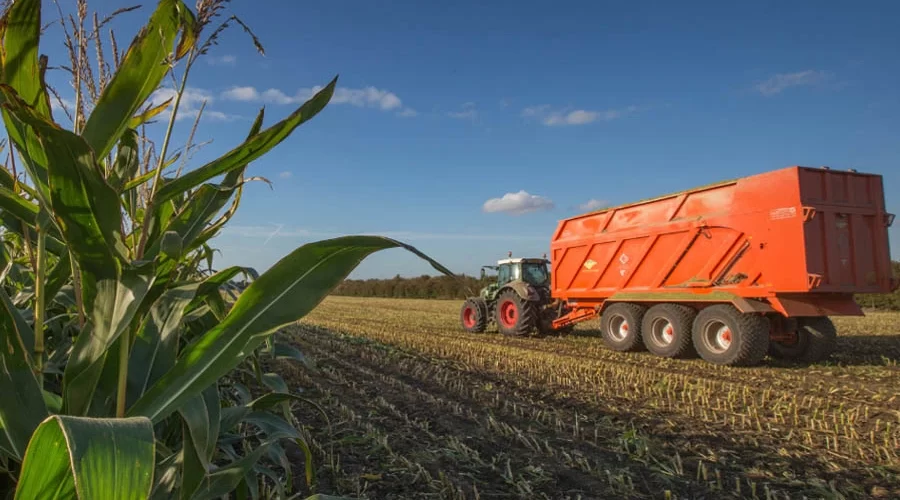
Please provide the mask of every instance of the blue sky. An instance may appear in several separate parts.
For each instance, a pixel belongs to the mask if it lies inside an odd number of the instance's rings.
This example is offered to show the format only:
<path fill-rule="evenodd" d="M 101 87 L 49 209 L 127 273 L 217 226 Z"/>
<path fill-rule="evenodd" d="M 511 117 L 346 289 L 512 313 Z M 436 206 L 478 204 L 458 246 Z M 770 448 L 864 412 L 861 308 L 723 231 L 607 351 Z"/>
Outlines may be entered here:
<path fill-rule="evenodd" d="M 340 73 L 339 88 L 331 105 L 248 170 L 273 181 L 273 189 L 260 182 L 249 185 L 230 228 L 213 243 L 221 250 L 218 267 L 241 263 L 262 270 L 302 243 L 341 234 L 378 233 L 407 241 L 456 271 L 471 274 L 510 251 L 522 256 L 545 253 L 558 220 L 599 204 L 617 204 L 795 164 L 856 169 L 884 174 L 889 210 L 900 214 L 900 32 L 896 28 L 900 5 L 895 2 L 677 2 L 509 2 L 310 2 L 234 0 L 228 8 L 255 29 L 267 51 L 263 58 L 239 28 L 228 30 L 190 78 L 189 107 L 208 99 L 197 141 L 213 140 L 191 159 L 196 166 L 241 142 L 259 106 L 266 105 L 268 125 L 292 111 L 315 88 Z M 416 276 L 432 269 L 404 250 L 390 250 L 366 259 L 353 277 Z M 125 46 L 150 13 L 153 1 L 119 19 L 116 26 L 120 46 Z M 61 64 L 52 29 L 41 49 Z M 104 13 L 131 3 L 92 1 L 90 7 Z M 892 228 L 892 257 L 900 258 L 900 230 Z M 176 133 L 182 144 L 192 120 L 179 120 Z M 55 18 L 55 7 L 48 3 L 44 17 Z"/>

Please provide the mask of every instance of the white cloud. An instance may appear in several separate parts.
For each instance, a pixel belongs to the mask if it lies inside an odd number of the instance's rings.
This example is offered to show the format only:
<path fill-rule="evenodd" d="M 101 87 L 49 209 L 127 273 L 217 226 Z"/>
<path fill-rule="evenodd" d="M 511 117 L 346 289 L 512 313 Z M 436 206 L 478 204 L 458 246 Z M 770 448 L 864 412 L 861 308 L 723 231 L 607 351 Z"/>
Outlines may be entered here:
<path fill-rule="evenodd" d="M 268 89 L 262 93 L 261 99 L 265 102 L 283 105 L 288 104 L 305 102 L 306 99 L 302 100 L 288 96 L 278 89 Z"/>
<path fill-rule="evenodd" d="M 467 102 L 462 105 L 462 109 L 460 111 L 450 112 L 447 113 L 447 116 L 457 119 L 463 119 L 474 120 L 478 117 L 478 112 L 475 106 L 475 102 Z"/>
<path fill-rule="evenodd" d="M 824 71 L 812 70 L 799 71 L 801 72 L 776 74 L 764 81 L 757 83 L 754 88 L 765 97 L 776 95 L 791 87 L 800 86 L 810 86 L 819 84 L 830 78 L 830 74 Z"/>
<path fill-rule="evenodd" d="M 349 104 L 353 106 L 379 109 L 383 111 L 398 110 L 401 116 L 415 116 L 416 112 L 410 108 L 404 108 L 402 101 L 394 92 L 369 86 L 362 88 L 350 88 L 340 87 L 336 88 L 329 104 Z M 258 101 L 283 105 L 304 103 L 324 87 L 318 86 L 310 88 L 301 88 L 293 95 L 289 95 L 279 89 L 271 88 L 261 92 L 253 87 L 234 87 L 222 93 L 222 99 L 252 102 Z"/>
<path fill-rule="evenodd" d="M 592 199 L 578 206 L 580 210 L 587 211 L 592 211 L 601 209 L 608 206 L 608 204 L 606 201 L 597 199 Z"/>
<path fill-rule="evenodd" d="M 279 173 L 279 177 L 283 179 L 287 179 L 292 177 L 292 172 L 288 171 L 283 171 Z"/>
<path fill-rule="evenodd" d="M 236 63 L 236 56 L 228 54 L 220 56 L 211 56 L 207 55 L 206 60 L 208 64 L 213 65 L 223 65 L 234 66 Z"/>
<path fill-rule="evenodd" d="M 221 97 L 226 100 L 245 101 L 254 101 L 259 99 L 259 94 L 253 86 L 244 86 L 242 87 L 234 87 L 222 93 Z"/>
<path fill-rule="evenodd" d="M 631 106 L 620 109 L 614 109 L 599 111 L 594 111 L 582 109 L 570 110 L 554 110 L 548 105 L 528 107 L 523 109 L 521 116 L 528 118 L 537 118 L 546 126 L 561 126 L 584 125 L 592 123 L 596 121 L 611 121 L 620 118 L 638 111 L 638 106 Z"/>
<path fill-rule="evenodd" d="M 215 100 L 211 93 L 204 89 L 187 87 L 182 95 L 179 105 L 178 114 L 175 120 L 192 119 L 196 118 L 205 100 L 206 106 L 203 111 L 203 117 L 209 119 L 217 121 L 230 121 L 236 119 L 237 115 L 231 115 L 220 111 L 212 110 L 209 107 Z M 155 106 L 161 104 L 171 98 L 172 100 L 167 109 L 159 116 L 165 116 L 167 120 L 171 114 L 174 104 L 175 90 L 171 88 L 160 88 L 150 96 L 150 102 Z"/>
<path fill-rule="evenodd" d="M 486 201 L 483 205 L 483 212 L 494 213 L 500 212 L 514 215 L 520 215 L 533 212 L 552 209 L 555 206 L 551 199 L 541 196 L 531 194 L 523 190 L 516 193 L 507 193 L 500 198 L 493 198 Z"/>

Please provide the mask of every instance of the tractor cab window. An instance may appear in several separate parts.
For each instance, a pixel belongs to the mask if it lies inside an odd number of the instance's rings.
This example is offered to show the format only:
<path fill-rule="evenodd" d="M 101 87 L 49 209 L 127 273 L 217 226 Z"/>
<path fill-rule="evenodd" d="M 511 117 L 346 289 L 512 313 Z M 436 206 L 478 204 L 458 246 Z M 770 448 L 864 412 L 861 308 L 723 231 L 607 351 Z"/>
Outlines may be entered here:
<path fill-rule="evenodd" d="M 523 263 L 522 268 L 523 266 L 524 281 L 525 281 L 533 285 L 540 286 L 546 285 L 549 281 L 549 275 L 546 266 L 541 263 Z"/>
<path fill-rule="evenodd" d="M 500 264 L 498 271 L 498 284 L 502 285 L 510 281 L 511 281 L 511 269 L 509 264 Z"/>

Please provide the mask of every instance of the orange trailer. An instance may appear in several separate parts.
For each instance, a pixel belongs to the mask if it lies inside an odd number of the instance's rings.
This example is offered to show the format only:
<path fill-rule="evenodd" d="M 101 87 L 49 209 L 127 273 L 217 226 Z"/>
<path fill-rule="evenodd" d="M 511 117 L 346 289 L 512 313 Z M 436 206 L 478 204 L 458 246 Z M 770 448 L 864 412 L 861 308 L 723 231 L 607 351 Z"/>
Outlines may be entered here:
<path fill-rule="evenodd" d="M 728 365 L 756 364 L 767 355 L 813 361 L 824 359 L 833 349 L 836 331 L 828 316 L 863 314 L 852 294 L 890 292 L 900 285 L 892 276 L 888 234 L 894 215 L 886 213 L 882 176 L 867 173 L 795 166 L 572 217 L 559 222 L 551 243 L 551 292 L 562 308 L 552 327 L 557 330 L 600 315 L 605 343 L 614 349 L 623 351 L 645 348 L 660 356 L 680 357 L 696 353 L 708 361 Z"/>

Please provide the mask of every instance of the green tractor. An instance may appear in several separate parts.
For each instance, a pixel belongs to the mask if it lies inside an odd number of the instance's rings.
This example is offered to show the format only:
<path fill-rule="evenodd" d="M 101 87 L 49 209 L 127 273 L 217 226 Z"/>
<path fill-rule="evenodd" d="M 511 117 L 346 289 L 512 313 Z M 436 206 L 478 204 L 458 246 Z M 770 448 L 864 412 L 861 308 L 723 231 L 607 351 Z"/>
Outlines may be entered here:
<path fill-rule="evenodd" d="M 566 313 L 562 302 L 553 300 L 550 291 L 550 272 L 548 268 L 549 261 L 545 258 L 514 258 L 510 255 L 507 259 L 499 260 L 496 266 L 482 266 L 481 271 L 482 280 L 486 277 L 486 270 L 497 271 L 496 281 L 484 287 L 477 297 L 469 297 L 461 307 L 460 320 L 464 329 L 469 332 L 478 333 L 484 332 L 490 324 L 496 324 L 499 333 L 510 335 L 527 335 L 534 332 L 543 333 L 552 333 L 552 320 Z M 566 328 L 556 333 L 566 333 L 571 328 Z"/>

